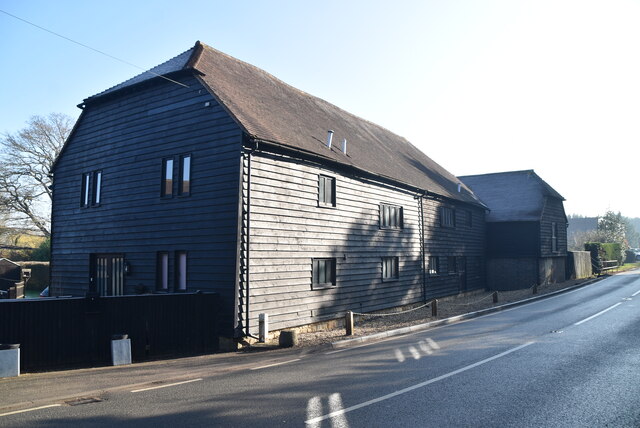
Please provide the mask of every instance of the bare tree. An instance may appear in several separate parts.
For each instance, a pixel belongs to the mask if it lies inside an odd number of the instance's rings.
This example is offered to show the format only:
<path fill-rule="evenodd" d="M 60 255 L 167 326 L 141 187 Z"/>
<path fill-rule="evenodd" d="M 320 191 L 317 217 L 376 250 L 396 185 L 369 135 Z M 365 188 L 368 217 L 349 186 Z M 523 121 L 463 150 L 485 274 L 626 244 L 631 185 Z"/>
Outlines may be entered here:
<path fill-rule="evenodd" d="M 22 229 L 39 232 L 45 236 L 50 238 L 50 206 L 52 196 L 50 170 L 72 128 L 73 119 L 63 114 L 53 113 L 47 117 L 35 116 L 28 121 L 28 126 L 14 134 L 5 134 L 0 140 L 0 213 L 6 215 L 10 224 Z"/>

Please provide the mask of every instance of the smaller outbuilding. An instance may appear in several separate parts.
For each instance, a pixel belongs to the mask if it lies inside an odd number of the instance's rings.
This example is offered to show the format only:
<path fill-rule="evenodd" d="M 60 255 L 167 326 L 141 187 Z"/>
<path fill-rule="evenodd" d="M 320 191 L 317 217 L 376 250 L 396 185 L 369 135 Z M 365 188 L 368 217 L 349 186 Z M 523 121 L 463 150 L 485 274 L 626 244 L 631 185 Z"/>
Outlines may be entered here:
<path fill-rule="evenodd" d="M 567 219 L 563 204 L 564 198 L 532 170 L 517 171 L 458 177 L 491 209 L 486 218 L 487 224 L 487 282 L 489 287 L 496 290 L 508 290 L 526 288 L 536 285 L 564 281 L 566 277 L 567 237 Z"/>
<path fill-rule="evenodd" d="M 0 298 L 21 298 L 24 294 L 24 286 L 22 282 L 22 270 L 19 264 L 5 258 L 0 258 Z"/>

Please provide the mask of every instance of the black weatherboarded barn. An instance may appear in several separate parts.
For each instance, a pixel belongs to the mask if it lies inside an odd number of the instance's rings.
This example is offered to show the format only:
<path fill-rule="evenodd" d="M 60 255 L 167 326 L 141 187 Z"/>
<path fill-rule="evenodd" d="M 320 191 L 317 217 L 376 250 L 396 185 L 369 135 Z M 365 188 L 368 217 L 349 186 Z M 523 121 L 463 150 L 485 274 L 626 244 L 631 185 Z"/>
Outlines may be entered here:
<path fill-rule="evenodd" d="M 489 287 L 499 290 L 505 290 L 530 287 L 537 284 L 564 281 L 567 252 L 567 220 L 563 204 L 564 198 L 532 170 L 517 171 L 460 177 L 486 204 L 491 211 L 487 216 L 487 278 Z"/>
<path fill-rule="evenodd" d="M 484 216 L 486 208 L 464 184 L 404 139 L 379 126 L 292 87 L 265 72 L 198 42 L 189 50 L 151 70 L 83 101 L 82 112 L 54 167 L 51 293 L 81 295 L 88 292 L 106 295 L 179 292 L 199 290 L 220 292 L 223 304 L 222 335 L 237 337 L 256 333 L 258 313 L 269 313 L 273 329 L 285 328 L 340 317 L 345 310 L 369 311 L 419 302 L 430 298 L 484 287 Z"/>

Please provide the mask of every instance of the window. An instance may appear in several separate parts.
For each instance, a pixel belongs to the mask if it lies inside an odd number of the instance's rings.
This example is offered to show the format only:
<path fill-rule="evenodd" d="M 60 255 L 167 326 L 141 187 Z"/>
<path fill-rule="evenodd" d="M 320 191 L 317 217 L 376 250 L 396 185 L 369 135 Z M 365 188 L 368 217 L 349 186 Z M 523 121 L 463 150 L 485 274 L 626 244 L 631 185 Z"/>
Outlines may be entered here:
<path fill-rule="evenodd" d="M 186 291 L 187 287 L 187 253 L 184 251 L 176 252 L 176 277 L 177 287 L 178 291 Z"/>
<path fill-rule="evenodd" d="M 427 268 L 429 275 L 439 275 L 440 273 L 440 264 L 439 257 L 437 256 L 430 256 L 428 260 L 428 268 Z"/>
<path fill-rule="evenodd" d="M 93 174 L 93 189 L 92 204 L 95 205 L 99 205 L 101 201 L 101 193 L 102 175 L 102 171 L 95 171 Z"/>
<path fill-rule="evenodd" d="M 399 278 L 399 257 L 382 257 L 382 277 L 383 281 L 388 280 L 393 280 Z"/>
<path fill-rule="evenodd" d="M 462 210 L 462 224 L 468 227 L 472 227 L 472 215 L 471 211 L 467 210 Z"/>
<path fill-rule="evenodd" d="M 168 291 L 169 285 L 169 256 L 168 252 L 158 252 L 157 255 L 156 267 L 157 271 L 156 278 L 156 289 L 160 291 Z"/>
<path fill-rule="evenodd" d="M 440 210 L 440 225 L 443 227 L 455 227 L 455 210 L 451 208 L 447 207 L 441 207 Z"/>
<path fill-rule="evenodd" d="M 327 206 L 334 207 L 336 206 L 335 183 L 335 178 L 321 175 L 319 177 L 319 193 L 318 202 L 319 206 Z"/>
<path fill-rule="evenodd" d="M 86 173 L 82 175 L 81 201 L 81 207 L 89 207 L 90 203 L 90 189 L 91 173 Z"/>
<path fill-rule="evenodd" d="M 557 244 L 558 238 L 557 240 L 558 234 L 558 230 L 557 223 L 552 221 L 551 226 L 551 242 L 552 252 L 557 252 L 558 250 L 558 242 Z"/>
<path fill-rule="evenodd" d="M 320 286 L 319 288 L 336 285 L 336 258 L 323 258 L 321 259 L 312 259 L 312 286 Z"/>
<path fill-rule="evenodd" d="M 453 256 L 451 256 L 447 258 L 448 272 L 450 274 L 454 274 L 458 272 L 458 268 L 457 257 Z"/>
<path fill-rule="evenodd" d="M 179 195 L 185 196 L 190 194 L 190 185 L 191 163 L 191 155 L 185 155 L 181 157 L 180 170 L 181 168 L 180 176 L 179 191 Z"/>
<path fill-rule="evenodd" d="M 102 171 L 86 172 L 82 176 L 81 198 L 80 205 L 81 207 L 86 208 L 90 206 L 96 206 L 100 204 L 101 200 Z"/>
<path fill-rule="evenodd" d="M 174 162 L 172 158 L 163 159 L 163 174 L 161 192 L 161 196 L 171 196 L 173 193 L 173 162 Z"/>
<path fill-rule="evenodd" d="M 390 205 L 386 204 L 380 204 L 380 227 L 384 229 L 399 229 L 403 228 L 403 208 L 399 206 Z"/>

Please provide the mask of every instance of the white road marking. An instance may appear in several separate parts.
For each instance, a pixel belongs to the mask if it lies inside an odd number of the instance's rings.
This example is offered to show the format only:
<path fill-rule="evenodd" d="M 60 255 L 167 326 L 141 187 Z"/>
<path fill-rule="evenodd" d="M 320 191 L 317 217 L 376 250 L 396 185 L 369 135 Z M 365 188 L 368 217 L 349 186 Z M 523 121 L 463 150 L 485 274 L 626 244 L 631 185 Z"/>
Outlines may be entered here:
<path fill-rule="evenodd" d="M 426 340 L 431 347 L 436 350 L 437 350 L 441 349 L 439 345 L 432 339 L 430 338 L 426 338 Z"/>
<path fill-rule="evenodd" d="M 394 336 L 388 338 L 370 342 L 361 345 L 349 347 L 344 348 L 323 353 L 326 355 L 334 354 L 352 350 L 364 347 L 378 344 L 384 342 L 392 340 L 398 339 L 405 336 Z"/>
<path fill-rule="evenodd" d="M 296 359 L 280 362 L 262 366 L 258 367 L 251 368 L 250 370 L 257 370 L 271 367 L 278 366 L 294 362 L 299 361 L 300 361 L 299 357 L 298 359 Z"/>
<path fill-rule="evenodd" d="M 50 404 L 52 405 L 48 405 L 32 408 L 20 410 L 8 412 L 0 414 L 0 417 L 29 412 L 48 408 L 56 407 L 60 407 L 62 405 L 60 404 Z"/>
<path fill-rule="evenodd" d="M 405 361 L 406 358 L 405 357 L 401 350 L 396 348 L 395 350 L 394 350 L 397 361 L 401 363 Z"/>
<path fill-rule="evenodd" d="M 633 296 L 630 297 L 634 297 L 639 294 L 640 294 L 640 290 L 638 291 L 631 295 Z"/>
<path fill-rule="evenodd" d="M 414 346 L 411 346 L 408 348 L 409 352 L 414 359 L 414 360 L 418 360 L 422 357 L 421 356 L 419 352 Z"/>
<path fill-rule="evenodd" d="M 431 346 L 426 342 L 421 340 L 421 341 L 418 342 L 418 344 L 423 353 L 424 353 L 428 355 L 434 354 L 433 353 Z"/>
<path fill-rule="evenodd" d="M 619 302 L 589 317 L 573 324 L 577 326 L 597 317 L 609 311 L 622 304 L 623 303 Z"/>
<path fill-rule="evenodd" d="M 157 386 L 133 390 L 130 392 L 134 393 L 152 390 L 164 388 L 174 386 L 190 383 L 204 380 L 201 378 L 197 378 L 199 379 L 195 379 L 179 382 L 169 384 L 159 385 Z"/>
<path fill-rule="evenodd" d="M 316 424 L 321 421 L 343 415 L 349 412 L 363 408 L 404 394 L 448 378 L 498 359 L 531 345 L 536 342 L 529 342 L 488 358 L 437 377 L 385 395 L 368 401 L 320 416 L 305 421 L 306 424 Z"/>
<path fill-rule="evenodd" d="M 309 399 L 307 406 L 307 420 L 313 419 L 321 415 L 323 410 L 321 398 L 318 395 Z M 321 422 L 319 421 L 309 425 L 313 428 L 318 428 L 321 426 Z"/>
<path fill-rule="evenodd" d="M 341 395 L 340 393 L 335 393 L 329 396 L 329 409 L 331 413 L 340 413 L 343 409 L 343 405 Z M 349 428 L 349 425 L 344 413 L 341 413 L 335 417 L 331 420 L 331 424 L 332 428 Z"/>

